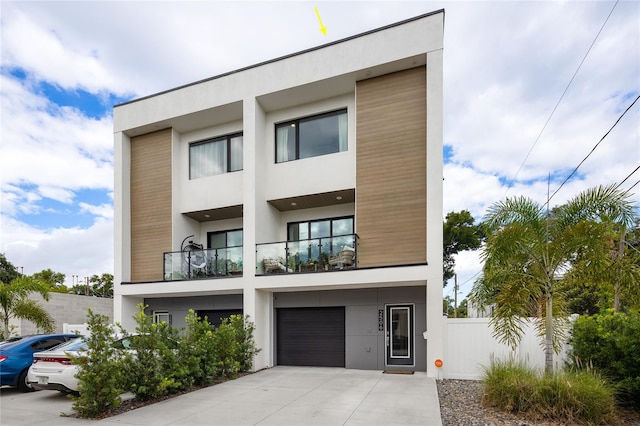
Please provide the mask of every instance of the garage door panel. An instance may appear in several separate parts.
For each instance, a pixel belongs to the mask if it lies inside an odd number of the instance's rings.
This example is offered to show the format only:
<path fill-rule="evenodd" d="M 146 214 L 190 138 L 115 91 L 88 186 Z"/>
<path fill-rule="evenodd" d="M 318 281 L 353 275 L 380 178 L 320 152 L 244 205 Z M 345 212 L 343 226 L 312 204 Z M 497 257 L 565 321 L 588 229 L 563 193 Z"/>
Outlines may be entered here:
<path fill-rule="evenodd" d="M 282 308 L 277 310 L 277 357 L 279 365 L 316 366 L 328 366 L 345 367 L 345 342 L 344 307 L 333 307 L 331 308 Z"/>

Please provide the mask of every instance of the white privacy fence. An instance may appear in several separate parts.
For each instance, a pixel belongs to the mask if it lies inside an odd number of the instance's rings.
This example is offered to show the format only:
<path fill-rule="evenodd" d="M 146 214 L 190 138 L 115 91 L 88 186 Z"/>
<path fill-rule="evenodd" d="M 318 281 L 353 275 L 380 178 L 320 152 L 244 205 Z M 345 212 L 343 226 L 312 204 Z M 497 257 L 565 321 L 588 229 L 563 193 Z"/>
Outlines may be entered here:
<path fill-rule="evenodd" d="M 79 324 L 75 324 L 63 323 L 63 333 L 74 333 L 80 335 L 89 335 L 88 325 L 87 323 Z"/>
<path fill-rule="evenodd" d="M 74 333 L 79 335 L 88 336 L 90 333 L 88 323 L 76 324 L 63 323 L 63 333 Z M 109 324 L 109 326 L 114 334 L 114 335 L 118 335 L 120 332 L 119 328 L 113 324 Z"/>
<path fill-rule="evenodd" d="M 532 368 L 544 369 L 545 361 L 544 351 L 541 345 L 532 320 L 525 325 L 523 339 L 515 351 L 492 336 L 494 330 L 489 324 L 489 318 L 444 319 L 444 361 L 441 369 L 440 378 L 457 379 L 480 379 L 483 372 L 483 366 L 488 366 L 492 358 L 498 360 L 513 357 L 518 360 L 524 361 Z M 562 367 L 567 356 L 569 346 L 565 343 L 559 355 L 554 354 L 554 366 Z"/>

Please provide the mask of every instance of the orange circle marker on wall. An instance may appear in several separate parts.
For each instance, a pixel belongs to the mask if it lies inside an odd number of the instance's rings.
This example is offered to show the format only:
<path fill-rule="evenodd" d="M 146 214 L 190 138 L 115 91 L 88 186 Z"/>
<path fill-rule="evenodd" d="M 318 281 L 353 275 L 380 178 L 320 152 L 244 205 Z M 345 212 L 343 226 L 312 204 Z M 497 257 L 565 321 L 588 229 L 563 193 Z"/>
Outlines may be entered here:
<path fill-rule="evenodd" d="M 436 359 L 434 363 L 437 368 L 441 368 L 443 365 L 443 361 L 440 359 Z"/>

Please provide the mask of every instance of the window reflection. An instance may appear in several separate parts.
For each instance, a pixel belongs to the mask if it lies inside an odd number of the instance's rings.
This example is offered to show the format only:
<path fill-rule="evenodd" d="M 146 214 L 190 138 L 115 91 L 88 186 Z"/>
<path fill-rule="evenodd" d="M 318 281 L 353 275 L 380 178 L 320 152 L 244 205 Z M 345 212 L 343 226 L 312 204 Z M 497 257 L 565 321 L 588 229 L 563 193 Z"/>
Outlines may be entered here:
<path fill-rule="evenodd" d="M 345 109 L 337 111 L 278 124 L 275 126 L 276 144 L 276 163 L 346 151 L 348 147 L 347 111 Z"/>

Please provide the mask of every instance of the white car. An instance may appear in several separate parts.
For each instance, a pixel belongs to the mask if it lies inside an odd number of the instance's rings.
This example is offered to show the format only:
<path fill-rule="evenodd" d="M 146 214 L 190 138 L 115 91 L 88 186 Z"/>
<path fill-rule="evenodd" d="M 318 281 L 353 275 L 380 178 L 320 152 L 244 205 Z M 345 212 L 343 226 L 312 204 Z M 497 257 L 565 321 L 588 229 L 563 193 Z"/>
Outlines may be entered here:
<path fill-rule="evenodd" d="M 73 364 L 69 354 L 77 356 L 80 351 L 85 351 L 88 349 L 85 339 L 82 337 L 72 339 L 68 342 L 46 351 L 34 353 L 33 362 L 27 374 L 27 380 L 30 386 L 37 390 L 56 390 L 66 393 L 78 393 L 78 380 L 75 376 L 78 370 L 77 365 Z M 122 337 L 113 342 L 112 346 L 117 349 L 135 354 L 134 350 L 131 348 L 132 344 L 140 336 L 136 335 Z M 168 344 L 171 349 L 175 350 L 177 343 L 169 340 Z"/>
<path fill-rule="evenodd" d="M 39 390 L 57 390 L 66 393 L 73 393 L 78 392 L 78 380 L 75 376 L 77 370 L 76 365 L 73 364 L 69 354 L 76 355 L 80 352 L 87 349 L 86 341 L 82 337 L 78 337 L 71 340 L 50 350 L 36 353 L 34 353 L 33 362 L 28 372 L 27 377 L 28 382 L 32 388 Z"/>

